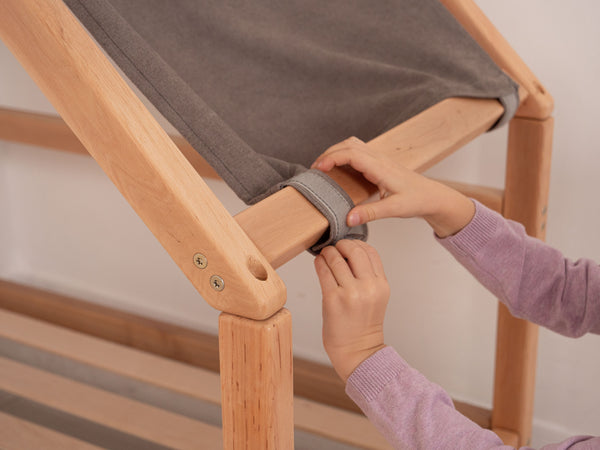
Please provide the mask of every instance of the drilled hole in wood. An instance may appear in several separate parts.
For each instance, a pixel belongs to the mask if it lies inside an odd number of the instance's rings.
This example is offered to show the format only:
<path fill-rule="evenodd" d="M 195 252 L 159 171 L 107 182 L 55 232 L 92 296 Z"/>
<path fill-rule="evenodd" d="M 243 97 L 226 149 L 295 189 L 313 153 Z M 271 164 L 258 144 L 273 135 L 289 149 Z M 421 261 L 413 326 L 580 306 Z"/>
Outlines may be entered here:
<path fill-rule="evenodd" d="M 248 257 L 247 266 L 249 270 L 255 278 L 261 281 L 267 280 L 268 274 L 266 269 L 261 262 L 256 259 L 252 257 Z"/>

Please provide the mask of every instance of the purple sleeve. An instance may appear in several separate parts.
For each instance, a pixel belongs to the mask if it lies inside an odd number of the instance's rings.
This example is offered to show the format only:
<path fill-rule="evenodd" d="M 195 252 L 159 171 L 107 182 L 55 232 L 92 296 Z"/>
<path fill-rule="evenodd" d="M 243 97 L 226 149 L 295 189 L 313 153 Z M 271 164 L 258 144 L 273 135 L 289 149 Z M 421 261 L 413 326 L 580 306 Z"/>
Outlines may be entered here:
<path fill-rule="evenodd" d="M 482 428 L 455 410 L 451 399 L 441 387 L 429 381 L 421 374 L 410 366 L 390 347 L 386 347 L 373 355 L 356 368 L 349 378 L 345 388 L 347 393 L 389 442 L 397 449 L 478 449 L 513 449 L 504 445 L 499 437 L 491 431 Z M 587 436 L 576 436 L 561 443 L 544 447 L 545 450 L 582 450 L 600 447 L 600 439 Z"/>
<path fill-rule="evenodd" d="M 476 215 L 463 230 L 452 236 L 437 240 L 489 290 L 505 303 L 514 316 L 526 319 L 567 336 L 577 337 L 589 332 L 600 334 L 600 267 L 592 260 L 582 259 L 574 262 L 566 258 L 558 251 L 538 240 L 527 236 L 522 225 L 506 219 L 475 201 Z"/>
<path fill-rule="evenodd" d="M 528 237 L 520 224 L 507 220 L 475 201 L 476 212 L 472 221 L 456 235 L 438 241 L 487 288 L 506 304 L 514 315 L 525 318 L 568 336 L 581 336 L 587 332 L 600 333 L 600 267 L 590 260 L 571 261 L 539 240 Z M 503 445 L 501 441 L 493 432 L 483 429 L 456 411 L 448 394 L 441 388 L 410 367 L 391 347 L 386 347 L 363 362 L 349 377 L 346 387 L 347 393 L 395 448 L 442 449 L 446 448 L 479 449 L 512 448 Z M 547 450 L 600 448 L 600 437 L 577 436 L 543 448 Z"/>

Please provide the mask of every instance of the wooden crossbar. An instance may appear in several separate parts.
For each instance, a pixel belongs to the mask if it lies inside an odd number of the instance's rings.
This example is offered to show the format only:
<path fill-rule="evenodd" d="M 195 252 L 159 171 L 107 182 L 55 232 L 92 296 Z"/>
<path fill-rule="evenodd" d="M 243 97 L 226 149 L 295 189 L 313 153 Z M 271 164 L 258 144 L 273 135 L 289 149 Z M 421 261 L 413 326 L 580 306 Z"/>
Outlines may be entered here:
<path fill-rule="evenodd" d="M 487 130 L 497 121 L 503 111 L 502 106 L 495 100 L 453 98 L 443 101 L 367 143 L 391 159 L 415 171 L 424 171 Z M 286 188 L 239 213 L 236 217 L 238 222 L 274 267 L 278 267 L 312 245 L 327 229 L 328 223 L 318 210 L 293 188 Z M 361 176 L 339 169 L 333 169 L 331 175 L 337 182 L 351 197 L 355 203 L 361 203 L 370 197 L 375 191 L 375 187 Z"/>

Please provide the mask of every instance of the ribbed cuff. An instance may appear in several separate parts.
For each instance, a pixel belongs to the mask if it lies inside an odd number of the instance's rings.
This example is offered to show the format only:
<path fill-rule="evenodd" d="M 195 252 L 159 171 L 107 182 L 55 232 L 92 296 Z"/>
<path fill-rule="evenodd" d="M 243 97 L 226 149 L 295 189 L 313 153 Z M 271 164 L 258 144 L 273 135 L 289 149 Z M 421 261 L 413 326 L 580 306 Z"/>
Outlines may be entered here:
<path fill-rule="evenodd" d="M 374 400 L 381 391 L 390 381 L 394 379 L 409 366 L 397 353 L 392 347 L 387 346 L 374 354 L 360 364 L 348 378 L 346 386 L 346 392 L 351 398 L 355 398 L 354 394 L 359 394 L 368 402 Z"/>
<path fill-rule="evenodd" d="M 451 251 L 455 249 L 464 254 L 475 255 L 488 243 L 496 231 L 499 220 L 503 220 L 502 216 L 491 210 L 475 200 L 471 200 L 474 202 L 476 210 L 473 219 L 464 228 L 454 235 L 444 238 L 440 238 L 434 235 L 438 242 Z"/>

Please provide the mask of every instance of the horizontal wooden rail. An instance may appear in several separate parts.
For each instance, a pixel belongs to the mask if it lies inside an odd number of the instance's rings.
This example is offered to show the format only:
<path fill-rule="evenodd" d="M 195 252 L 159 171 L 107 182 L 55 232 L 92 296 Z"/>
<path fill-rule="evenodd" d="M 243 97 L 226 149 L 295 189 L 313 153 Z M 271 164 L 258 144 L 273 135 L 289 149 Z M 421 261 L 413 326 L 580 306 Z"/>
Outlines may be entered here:
<path fill-rule="evenodd" d="M 453 98 L 441 102 L 369 142 L 369 145 L 398 163 L 416 171 L 424 171 L 490 128 L 497 120 L 503 112 L 502 106 L 495 100 Z M 292 188 L 286 188 L 239 213 L 236 217 L 238 222 L 274 267 L 280 266 L 313 244 L 327 229 L 328 224 L 324 217 L 301 195 Z M 330 174 L 356 203 L 361 203 L 370 197 L 376 191 L 375 187 L 361 176 L 339 169 L 334 169 Z"/>
<path fill-rule="evenodd" d="M 283 307 L 286 299 L 285 285 L 268 262 L 181 153 L 176 146 L 112 65 L 64 3 L 51 0 L 3 0 L 0 5 L 0 37 L 137 213 L 207 302 L 217 309 L 253 319 L 265 319 Z M 204 255 L 209 263 L 204 271 L 195 264 L 197 253 Z"/>
<path fill-rule="evenodd" d="M 0 280 L 0 308 L 35 318 L 92 336 L 198 367 L 215 372 L 219 372 L 218 341 L 214 335 L 146 318 L 57 294 L 7 281 Z M 355 412 L 360 412 L 359 408 L 348 398 L 344 391 L 344 385 L 331 367 L 301 358 L 295 357 L 293 362 L 294 374 L 294 393 L 297 401 L 302 397 L 322 404 Z M 455 402 L 457 409 L 482 427 L 490 428 L 490 411 L 460 402 Z M 180 384 L 182 389 L 190 389 L 193 378 L 189 383 L 182 377 Z M 158 365 L 155 370 L 157 374 L 163 373 L 165 369 Z M 123 364 L 123 370 L 128 370 L 128 364 Z M 153 376 L 141 372 L 138 376 Z M 75 341 L 71 345 L 77 345 Z"/>
<path fill-rule="evenodd" d="M 0 107 L 0 140 L 15 142 L 46 148 L 91 156 L 85 147 L 65 122 L 60 116 L 10 109 Z M 186 158 L 200 175 L 205 178 L 220 179 L 212 167 L 190 146 L 184 138 L 178 135 L 169 135 L 171 139 Z"/>
<path fill-rule="evenodd" d="M 544 119 L 552 114 L 554 102 L 552 97 L 529 68 L 473 0 L 440 0 L 444 5 L 487 53 L 493 59 L 495 63 L 516 81 L 521 87 L 520 93 L 521 103 L 516 116 Z"/>

